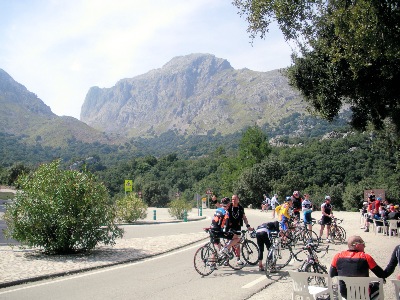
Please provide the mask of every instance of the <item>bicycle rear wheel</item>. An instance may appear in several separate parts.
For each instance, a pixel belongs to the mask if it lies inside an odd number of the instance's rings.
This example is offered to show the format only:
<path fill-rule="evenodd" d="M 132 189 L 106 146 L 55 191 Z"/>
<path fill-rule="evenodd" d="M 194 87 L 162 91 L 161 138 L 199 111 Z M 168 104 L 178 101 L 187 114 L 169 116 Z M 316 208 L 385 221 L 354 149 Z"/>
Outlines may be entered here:
<path fill-rule="evenodd" d="M 200 247 L 196 252 L 194 256 L 194 266 L 196 271 L 201 275 L 206 276 L 212 273 L 215 269 L 218 255 L 216 251 L 211 247 L 207 245 Z"/>
<path fill-rule="evenodd" d="M 267 276 L 268 277 L 271 273 L 276 272 L 276 265 L 278 257 L 277 253 L 275 248 L 269 250 L 265 261 L 265 267 L 264 265 L 266 277 Z"/>
<path fill-rule="evenodd" d="M 303 232 L 303 237 L 302 235 L 304 245 L 305 245 L 310 242 L 312 242 L 314 245 L 319 246 L 319 241 L 317 233 L 316 232 L 307 230 Z"/>
<path fill-rule="evenodd" d="M 331 235 L 331 239 L 332 238 L 334 242 L 343 243 L 347 242 L 346 241 L 346 232 L 343 227 L 339 226 L 338 226 L 332 231 Z"/>
<path fill-rule="evenodd" d="M 258 263 L 259 249 L 257 245 L 257 244 L 250 240 L 245 240 L 241 246 L 241 251 L 243 259 L 249 264 L 251 265 L 255 265 Z"/>
<path fill-rule="evenodd" d="M 327 269 L 326 270 L 325 266 L 321 265 L 318 263 L 309 263 L 304 267 L 304 271 L 306 272 L 324 274 L 328 274 Z M 308 284 L 311 285 L 316 286 L 327 287 L 327 283 L 325 279 L 325 278 L 320 277 L 316 276 L 315 277 L 311 276 L 308 279 Z"/>

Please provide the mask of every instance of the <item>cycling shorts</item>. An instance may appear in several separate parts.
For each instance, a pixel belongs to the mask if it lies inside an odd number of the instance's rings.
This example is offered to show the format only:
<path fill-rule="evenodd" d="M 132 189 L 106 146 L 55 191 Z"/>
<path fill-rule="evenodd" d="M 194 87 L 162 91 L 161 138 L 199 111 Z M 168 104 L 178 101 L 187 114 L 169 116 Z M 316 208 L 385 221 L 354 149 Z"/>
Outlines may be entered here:
<path fill-rule="evenodd" d="M 323 216 L 322 215 L 321 221 L 321 225 L 331 225 L 332 219 L 331 217 Z"/>
<path fill-rule="evenodd" d="M 288 222 L 288 218 L 282 215 L 282 220 L 280 221 L 280 225 L 283 230 L 287 230 L 288 228 L 288 224 L 287 226 Z"/>
<path fill-rule="evenodd" d="M 230 232 L 226 233 L 220 230 L 211 230 L 210 232 L 210 236 L 211 242 L 215 244 L 219 244 L 220 242 L 220 238 L 229 239 L 227 240 L 232 240 L 233 236 L 233 233 Z"/>
<path fill-rule="evenodd" d="M 311 212 L 304 212 L 303 217 L 304 224 L 312 224 L 312 221 Z"/>

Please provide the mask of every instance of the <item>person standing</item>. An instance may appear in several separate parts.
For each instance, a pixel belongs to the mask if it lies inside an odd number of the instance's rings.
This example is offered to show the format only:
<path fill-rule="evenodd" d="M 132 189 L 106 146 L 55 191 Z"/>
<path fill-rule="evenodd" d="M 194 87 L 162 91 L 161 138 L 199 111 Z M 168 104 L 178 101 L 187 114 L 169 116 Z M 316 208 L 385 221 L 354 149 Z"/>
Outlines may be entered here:
<path fill-rule="evenodd" d="M 239 199 L 238 195 L 234 194 L 231 199 L 232 199 L 232 203 L 228 210 L 229 219 L 228 220 L 228 228 L 238 232 L 241 231 L 241 228 L 245 223 L 248 230 L 254 230 L 252 229 L 245 214 L 244 207 L 239 204 Z M 234 234 L 230 246 L 235 246 L 233 245 L 239 244 L 238 243 L 240 239 L 240 235 L 236 234 Z M 239 248 L 237 252 L 236 253 L 239 266 L 240 265 L 244 264 L 240 259 L 240 250 Z"/>
<path fill-rule="evenodd" d="M 304 194 L 304 199 L 302 203 L 303 221 L 305 226 L 307 226 L 309 231 L 311 232 L 312 230 L 312 218 L 311 214 L 313 209 L 313 207 L 312 203 L 309 198 L 309 194 Z"/>
<path fill-rule="evenodd" d="M 278 196 L 279 195 L 275 194 L 274 195 L 271 199 L 271 206 L 272 214 L 272 218 L 275 218 L 275 208 L 280 205 L 278 201 Z"/>
<path fill-rule="evenodd" d="M 302 199 L 300 196 L 300 195 L 299 191 L 294 191 L 292 197 L 291 195 L 291 199 L 293 210 L 293 214 L 295 218 L 299 221 L 300 219 L 300 212 L 302 208 Z"/>
<path fill-rule="evenodd" d="M 322 237 L 325 226 L 327 227 L 326 232 L 326 240 L 329 244 L 331 241 L 329 237 L 330 230 L 333 214 L 332 215 L 333 210 L 331 204 L 331 197 L 327 195 L 326 197 L 325 195 L 325 201 L 321 206 L 322 217 L 321 220 L 321 227 L 319 237 L 319 242 L 323 241 L 322 240 Z"/>

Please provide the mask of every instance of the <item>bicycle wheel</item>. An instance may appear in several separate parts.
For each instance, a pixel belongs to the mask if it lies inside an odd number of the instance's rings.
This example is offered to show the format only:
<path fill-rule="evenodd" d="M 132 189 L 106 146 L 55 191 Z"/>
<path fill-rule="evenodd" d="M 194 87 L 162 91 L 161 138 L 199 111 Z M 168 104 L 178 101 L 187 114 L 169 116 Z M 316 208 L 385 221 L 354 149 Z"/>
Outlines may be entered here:
<path fill-rule="evenodd" d="M 246 264 L 247 266 L 247 262 L 244 258 L 240 259 L 240 254 L 239 256 L 240 250 L 241 249 L 237 248 L 239 245 L 232 247 L 229 254 L 229 258 L 227 261 L 228 266 L 233 269 L 235 270 L 239 270 L 243 268 Z"/>
<path fill-rule="evenodd" d="M 290 264 L 293 258 L 292 253 L 293 250 L 291 246 L 288 246 L 287 249 L 281 249 L 280 254 L 280 258 L 277 263 L 277 268 L 280 269 L 284 268 L 285 267 Z"/>
<path fill-rule="evenodd" d="M 305 230 L 303 233 L 303 237 L 302 235 L 304 245 L 311 242 L 318 247 L 319 245 L 319 241 L 317 233 L 316 233 L 313 231 Z"/>
<path fill-rule="evenodd" d="M 346 241 L 346 232 L 343 227 L 339 226 L 337 226 L 334 231 L 332 237 L 333 240 L 338 242 L 341 243 L 345 243 Z"/>
<path fill-rule="evenodd" d="M 265 267 L 265 272 L 266 276 L 269 276 L 271 273 L 276 272 L 276 265 L 278 257 L 276 252 L 275 249 L 276 248 L 271 248 L 268 252 L 267 256 L 265 260 L 265 264 L 264 269 Z"/>
<path fill-rule="evenodd" d="M 216 267 L 217 257 L 217 252 L 211 247 L 207 245 L 200 247 L 196 252 L 194 256 L 194 266 L 196 271 L 201 275 L 206 276 L 212 273 Z"/>
<path fill-rule="evenodd" d="M 242 245 L 241 247 L 241 251 L 243 259 L 249 264 L 252 265 L 257 265 L 258 261 L 259 251 L 257 244 L 250 240 L 245 240 Z"/>
<path fill-rule="evenodd" d="M 325 266 L 321 265 L 318 263 L 309 263 L 304 267 L 304 271 L 307 272 L 323 274 L 328 274 L 327 270 L 326 270 Z M 315 276 L 317 277 L 310 276 L 308 279 L 308 284 L 311 285 L 316 286 L 327 287 L 327 283 L 325 279 L 326 278 L 319 277 Z"/>

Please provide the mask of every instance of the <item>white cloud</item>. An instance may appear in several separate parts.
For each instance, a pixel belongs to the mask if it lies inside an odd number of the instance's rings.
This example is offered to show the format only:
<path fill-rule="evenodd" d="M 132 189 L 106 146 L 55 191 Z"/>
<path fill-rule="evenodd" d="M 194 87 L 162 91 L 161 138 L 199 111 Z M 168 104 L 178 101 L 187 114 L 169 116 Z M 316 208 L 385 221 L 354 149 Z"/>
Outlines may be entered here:
<path fill-rule="evenodd" d="M 290 51 L 279 32 L 272 30 L 265 40 L 255 40 L 252 47 L 246 29 L 247 23 L 237 15 L 237 9 L 227 0 L 154 0 L 144 1 L 120 0 L 116 1 L 106 0 L 65 1 L 33 0 L 30 1 L 9 1 L 12 3 L 0 3 L 0 66 L 16 80 L 38 95 L 57 115 L 68 115 L 79 118 L 80 110 L 87 92 L 91 86 L 109 87 L 115 84 L 119 79 L 133 77 L 155 68 L 159 68 L 175 56 L 197 53 L 210 53 L 227 60 L 236 68 L 247 68 L 259 71 L 266 71 L 290 65 Z"/>

